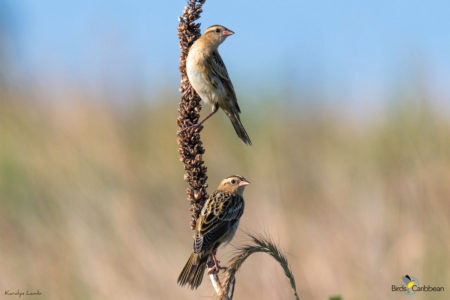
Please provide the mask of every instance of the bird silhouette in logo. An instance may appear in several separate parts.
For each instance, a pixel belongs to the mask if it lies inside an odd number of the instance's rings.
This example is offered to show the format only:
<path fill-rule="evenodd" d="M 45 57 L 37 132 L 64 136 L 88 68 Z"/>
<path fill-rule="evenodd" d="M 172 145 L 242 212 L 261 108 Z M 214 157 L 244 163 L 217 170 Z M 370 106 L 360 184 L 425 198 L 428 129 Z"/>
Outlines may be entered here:
<path fill-rule="evenodd" d="M 417 283 L 411 279 L 412 278 L 408 275 L 404 275 L 406 276 L 402 276 L 402 280 L 405 284 L 408 289 L 410 289 L 416 284 L 417 286 Z"/>

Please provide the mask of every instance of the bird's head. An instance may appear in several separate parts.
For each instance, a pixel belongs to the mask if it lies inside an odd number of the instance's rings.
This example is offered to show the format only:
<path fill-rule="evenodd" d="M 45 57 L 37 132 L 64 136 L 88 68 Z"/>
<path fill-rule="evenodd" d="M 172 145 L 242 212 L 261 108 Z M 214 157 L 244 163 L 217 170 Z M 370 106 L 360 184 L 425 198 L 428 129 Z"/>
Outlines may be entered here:
<path fill-rule="evenodd" d="M 234 34 L 234 32 L 225 27 L 221 25 L 215 25 L 208 27 L 203 34 L 202 37 L 204 39 L 209 43 L 216 48 L 229 36 Z"/>
<path fill-rule="evenodd" d="M 250 182 L 243 177 L 238 175 L 233 175 L 224 179 L 220 184 L 217 190 L 219 191 L 231 193 L 236 194 L 240 194 L 238 195 L 242 196 L 245 188 Z"/>

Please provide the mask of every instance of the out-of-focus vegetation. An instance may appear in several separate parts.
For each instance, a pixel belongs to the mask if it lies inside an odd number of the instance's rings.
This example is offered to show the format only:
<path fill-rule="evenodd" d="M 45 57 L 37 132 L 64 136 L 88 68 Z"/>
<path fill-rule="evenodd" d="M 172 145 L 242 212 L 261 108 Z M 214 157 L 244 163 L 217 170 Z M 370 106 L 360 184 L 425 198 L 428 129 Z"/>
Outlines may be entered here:
<path fill-rule="evenodd" d="M 269 235 L 287 253 L 301 299 L 324 299 L 331 295 L 343 295 L 344 299 L 397 299 L 399 294 L 391 292 L 391 284 L 399 285 L 403 274 L 412 274 L 423 284 L 450 287 L 450 118 L 433 107 L 432 100 L 414 93 L 397 100 L 379 117 L 363 122 L 351 120 L 343 113 L 332 110 L 319 111 L 293 97 L 286 102 L 270 98 L 253 104 L 241 99 L 244 123 L 254 143 L 250 148 L 239 142 L 223 112 L 208 121 L 202 134 L 206 150 L 205 159 L 208 166 L 210 190 L 224 177 L 236 173 L 244 175 L 252 182 L 245 193 L 246 209 L 238 233 L 231 245 L 219 250 L 219 258 L 224 262 L 233 255 L 233 246 L 246 242 L 244 232 Z M 194 292 L 176 285 L 176 279 L 191 250 L 190 214 L 184 193 L 183 166 L 178 160 L 175 123 L 178 95 L 162 97 L 153 104 L 130 100 L 130 105 L 114 105 L 107 96 L 91 93 L 82 87 L 67 89 L 59 101 L 48 101 L 45 93 L 23 83 L 23 88 L 11 83 L 5 66 L 9 65 L 5 51 L 0 51 L 0 278 L 0 291 L 41 291 L 40 299 L 208 299 L 215 294 L 206 278 L 199 290 Z M 269 257 L 254 254 L 237 273 L 235 299 L 292 299 L 292 292 L 280 266 Z M 449 299 L 447 292 L 432 294 L 433 299 Z M 429 299 L 429 294 L 415 294 L 415 299 Z"/>
<path fill-rule="evenodd" d="M 223 177 L 236 173 L 244 175 L 252 181 L 246 192 L 246 210 L 233 245 L 244 243 L 244 232 L 269 234 L 286 252 L 296 279 L 300 299 L 323 299 L 332 294 L 341 294 L 347 299 L 391 299 L 399 297 L 391 291 L 391 284 L 400 284 L 401 275 L 412 274 L 425 283 L 444 285 L 450 282 L 449 236 L 450 232 L 450 120 L 422 101 L 405 98 L 386 112 L 383 118 L 362 124 L 333 113 L 309 114 L 306 107 L 275 106 L 275 101 L 264 101 L 264 105 L 243 103 L 244 120 L 255 146 L 248 147 L 239 142 L 222 112 L 208 122 L 203 132 L 211 191 Z M 196 299 L 214 295 L 208 280 L 196 293 L 176 286 L 176 278 L 191 250 L 188 204 L 185 199 L 182 164 L 178 161 L 175 124 L 177 97 L 168 97 L 155 104 L 132 105 L 126 109 L 116 107 L 80 91 L 67 93 L 65 101 L 51 102 L 30 100 L 34 95 L 16 92 L 2 93 L 0 104 L 0 286 L 4 289 L 40 289 L 45 299 Z M 240 269 L 235 296 L 239 299 L 291 299 L 291 289 L 279 266 L 268 257 L 255 255 Z M 223 262 L 233 254 L 233 246 L 218 251 Z M 447 299 L 447 292 L 433 295 L 434 299 Z M 417 294 L 417 298 L 427 299 L 427 295 Z"/>

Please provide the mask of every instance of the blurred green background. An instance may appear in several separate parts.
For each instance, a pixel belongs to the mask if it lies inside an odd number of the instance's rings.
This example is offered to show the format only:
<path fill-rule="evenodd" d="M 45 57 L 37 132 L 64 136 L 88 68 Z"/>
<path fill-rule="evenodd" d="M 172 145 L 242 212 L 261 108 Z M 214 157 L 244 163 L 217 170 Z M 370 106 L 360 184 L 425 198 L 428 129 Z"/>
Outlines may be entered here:
<path fill-rule="evenodd" d="M 246 208 L 238 233 L 230 246 L 219 249 L 219 259 L 224 263 L 247 238 L 245 233 L 269 235 L 285 252 L 295 275 L 300 299 L 322 299 L 339 293 L 346 299 L 398 299 L 404 295 L 391 292 L 391 284 L 400 285 L 402 275 L 409 274 L 418 278 L 421 284 L 446 287 L 446 293 L 416 293 L 416 299 L 449 299 L 450 279 L 450 118 L 447 94 L 435 91 L 436 82 L 446 82 L 436 74 L 429 75 L 427 60 L 418 59 L 406 64 L 407 72 L 398 71 L 400 78 L 387 78 L 387 92 L 371 94 L 373 85 L 359 86 L 358 91 L 368 88 L 354 109 L 354 94 L 344 91 L 323 90 L 319 81 L 290 75 L 311 71 L 283 66 L 285 73 L 263 88 L 250 79 L 247 87 L 237 67 L 234 72 L 241 83 L 236 84 L 244 123 L 255 145 L 247 147 L 239 141 L 224 114 L 220 113 L 207 122 L 202 134 L 211 192 L 225 176 L 238 173 L 252 181 L 245 194 Z M 20 47 L 20 31 L 31 25 L 21 21 L 20 9 L 10 13 L 0 13 L 0 204 L 0 296 L 6 298 L 4 290 L 41 291 L 40 299 L 210 299 L 215 294 L 207 279 L 196 292 L 176 286 L 176 279 L 191 250 L 190 216 L 184 191 L 183 166 L 178 160 L 175 125 L 179 97 L 176 76 L 177 54 L 171 57 L 174 74 L 156 88 L 150 77 L 142 76 L 139 64 L 130 67 L 134 76 L 125 87 L 117 84 L 108 66 L 98 72 L 109 76 L 82 80 L 66 70 L 49 76 L 47 70 L 27 69 L 20 57 L 28 51 Z M 292 299 L 290 287 L 279 266 L 267 256 L 255 255 L 246 262 L 237 277 L 235 299 Z M 170 51 L 176 52 L 176 18 L 169 32 L 175 42 Z M 171 4 L 175 16 L 181 13 L 184 2 Z M 100 57 L 109 55 L 112 50 L 103 48 Z M 273 74 L 268 68 L 265 74 L 270 82 Z M 233 63 L 233 54 L 223 58 Z"/>

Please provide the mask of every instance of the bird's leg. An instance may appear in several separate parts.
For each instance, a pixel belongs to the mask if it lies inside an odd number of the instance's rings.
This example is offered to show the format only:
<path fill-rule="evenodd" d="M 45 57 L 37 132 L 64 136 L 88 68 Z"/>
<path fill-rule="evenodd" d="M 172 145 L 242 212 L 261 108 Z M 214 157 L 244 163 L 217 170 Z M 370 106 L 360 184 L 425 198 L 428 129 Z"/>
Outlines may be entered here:
<path fill-rule="evenodd" d="M 213 115 L 217 112 L 219 107 L 217 106 L 219 105 L 213 105 L 213 109 L 212 110 L 203 120 L 198 123 L 198 125 L 201 125 L 202 124 Z"/>
<path fill-rule="evenodd" d="M 221 267 L 219 266 L 219 262 L 216 257 L 214 251 L 211 255 L 211 258 L 212 256 L 214 263 L 214 267 L 213 265 L 210 269 L 209 267 L 208 274 L 214 273 L 213 272 L 221 270 L 225 270 L 226 269 L 225 267 Z"/>
<path fill-rule="evenodd" d="M 196 124 L 186 127 L 185 128 L 180 131 L 183 132 L 189 129 L 194 129 L 199 127 L 208 119 L 218 111 L 218 105 L 213 105 L 213 109 L 203 120 Z"/>
<path fill-rule="evenodd" d="M 210 274 L 219 270 L 219 265 L 217 259 L 214 252 L 213 254 L 212 252 L 211 257 L 212 257 L 214 262 L 214 266 L 213 266 L 208 270 L 208 274 Z"/>

